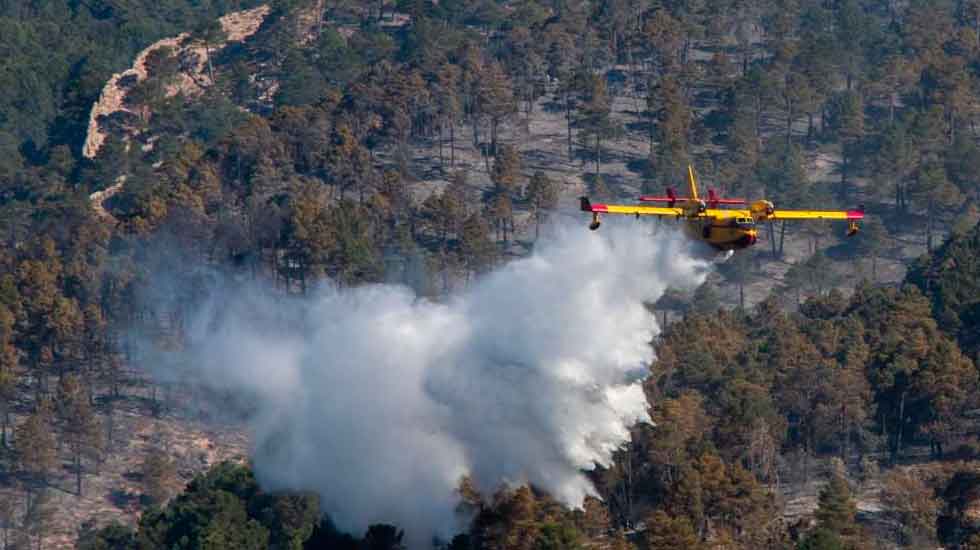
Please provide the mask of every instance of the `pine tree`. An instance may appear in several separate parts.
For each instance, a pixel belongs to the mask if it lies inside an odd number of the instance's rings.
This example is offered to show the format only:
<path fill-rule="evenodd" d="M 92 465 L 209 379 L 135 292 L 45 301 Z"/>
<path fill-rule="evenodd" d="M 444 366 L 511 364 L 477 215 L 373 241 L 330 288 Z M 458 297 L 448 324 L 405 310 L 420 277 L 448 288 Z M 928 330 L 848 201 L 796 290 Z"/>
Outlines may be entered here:
<path fill-rule="evenodd" d="M 21 425 L 16 430 L 15 442 L 21 470 L 25 472 L 33 485 L 45 483 L 57 464 L 57 452 L 53 421 L 54 417 L 53 407 L 49 399 L 42 399 Z"/>
<path fill-rule="evenodd" d="M 647 529 L 644 535 L 645 546 L 640 547 L 649 550 L 672 550 L 687 549 L 696 550 L 701 547 L 700 541 L 690 521 L 685 517 L 672 517 L 659 510 L 648 518 L 646 523 Z"/>
<path fill-rule="evenodd" d="M 797 550 L 846 550 L 839 536 L 833 532 L 823 528 L 819 528 L 807 535 L 797 546 Z"/>
<path fill-rule="evenodd" d="M 463 260 L 471 272 L 481 273 L 493 265 L 496 254 L 496 247 L 489 237 L 489 229 L 484 219 L 478 214 L 474 213 L 467 218 L 463 225 L 460 241 L 460 247 Z"/>
<path fill-rule="evenodd" d="M 85 461 L 96 463 L 100 462 L 104 446 L 101 427 L 91 406 L 87 393 L 75 375 L 71 374 L 64 377 L 58 388 L 58 407 L 62 422 L 65 428 L 64 433 L 72 458 L 73 465 L 76 475 L 76 494 L 82 497 L 82 481 Z"/>
<path fill-rule="evenodd" d="M 7 549 L 12 548 L 11 531 L 16 528 L 16 519 L 17 519 L 15 498 L 11 495 L 4 495 L 0 500 L 0 534 L 0 548 Z"/>
<path fill-rule="evenodd" d="M 216 45 L 224 43 L 227 39 L 227 35 L 220 23 L 216 20 L 210 19 L 195 30 L 194 34 L 196 39 L 200 40 L 204 46 L 210 83 L 212 86 L 216 84 L 212 59 L 212 53 L 213 49 Z"/>
<path fill-rule="evenodd" d="M 838 472 L 834 472 L 828 483 L 820 492 L 818 509 L 815 514 L 819 528 L 824 529 L 844 539 L 855 537 L 859 532 L 859 528 L 856 522 L 857 509 L 846 479 Z"/>
<path fill-rule="evenodd" d="M 671 76 L 666 76 L 651 90 L 647 108 L 652 110 L 656 118 L 655 131 L 651 132 L 651 154 L 654 153 L 652 141 L 655 137 L 658 144 L 656 152 L 657 160 L 657 172 L 664 180 L 675 181 L 685 174 L 686 167 L 690 162 L 688 151 L 689 134 L 692 122 L 692 114 L 684 93 L 677 79 Z M 656 101 L 655 105 L 650 102 Z"/>
<path fill-rule="evenodd" d="M 153 505 L 161 505 L 171 496 L 173 489 L 173 485 L 177 479 L 175 465 L 172 459 L 161 449 L 151 448 L 147 450 L 142 465 L 142 479 L 145 495 Z"/>
<path fill-rule="evenodd" d="M 949 181 L 944 167 L 940 163 L 930 162 L 921 166 L 917 173 L 910 191 L 911 198 L 926 205 L 926 241 L 927 249 L 930 253 L 934 247 L 935 219 L 946 211 L 962 202 L 962 197 L 958 188 Z"/>
<path fill-rule="evenodd" d="M 521 169 L 521 162 L 520 155 L 516 148 L 510 145 L 502 145 L 494 162 L 491 174 L 491 179 L 495 185 L 497 193 L 505 193 L 511 195 L 518 193 L 520 189 Z"/>
<path fill-rule="evenodd" d="M 621 134 L 623 128 L 612 118 L 611 109 L 611 102 L 604 79 L 594 75 L 590 82 L 586 101 L 579 108 L 579 113 L 578 123 L 580 127 L 579 136 L 584 145 L 592 149 L 595 166 L 595 176 L 599 177 L 601 162 L 601 146 L 604 141 L 615 138 Z"/>
<path fill-rule="evenodd" d="M 897 468 L 888 472 L 883 480 L 881 495 L 889 515 L 892 517 L 897 530 L 896 537 L 901 544 L 922 547 L 935 547 L 939 543 L 936 539 L 937 520 L 943 501 L 935 497 L 935 491 L 914 473 L 903 469 Z"/>
<path fill-rule="evenodd" d="M 489 208 L 489 217 L 493 220 L 497 233 L 497 238 L 501 240 L 506 244 L 508 240 L 508 230 L 513 231 L 513 206 L 509 194 L 502 192 L 497 192 Z"/>
<path fill-rule="evenodd" d="M 541 171 L 536 171 L 531 178 L 526 190 L 525 196 L 532 209 L 532 214 L 535 220 L 535 240 L 537 240 L 541 223 L 547 214 L 557 206 L 559 195 L 558 185 L 545 174 Z"/>
<path fill-rule="evenodd" d="M 23 520 L 24 528 L 23 530 L 24 534 L 35 539 L 38 548 L 41 548 L 41 543 L 51 522 L 55 519 L 57 511 L 53 502 L 51 493 L 52 489 L 44 487 L 32 494 L 28 495 L 27 509 Z M 21 547 L 18 543 L 17 547 Z"/>
<path fill-rule="evenodd" d="M 486 66 L 486 72 L 482 75 L 480 93 L 480 106 L 490 119 L 490 155 L 496 156 L 498 152 L 499 134 L 499 126 L 517 112 L 517 103 L 513 95 L 513 86 L 500 63 L 492 62 Z"/>
<path fill-rule="evenodd" d="M 440 120 L 439 129 L 439 135 L 440 166 L 443 162 L 442 146 L 443 142 L 442 136 L 443 127 L 448 125 L 450 141 L 450 167 L 455 166 L 455 129 L 462 113 L 462 107 L 459 95 L 459 87 L 461 76 L 461 71 L 457 65 L 447 64 L 441 67 L 437 75 L 437 82 L 438 90 L 436 96 Z"/>
<path fill-rule="evenodd" d="M 13 338 L 13 332 L 14 318 L 7 308 L 0 304 L 0 448 L 6 448 L 8 443 L 8 430 L 10 426 L 10 414 L 16 395 L 16 371 L 18 364 L 18 353 L 12 342 Z"/>

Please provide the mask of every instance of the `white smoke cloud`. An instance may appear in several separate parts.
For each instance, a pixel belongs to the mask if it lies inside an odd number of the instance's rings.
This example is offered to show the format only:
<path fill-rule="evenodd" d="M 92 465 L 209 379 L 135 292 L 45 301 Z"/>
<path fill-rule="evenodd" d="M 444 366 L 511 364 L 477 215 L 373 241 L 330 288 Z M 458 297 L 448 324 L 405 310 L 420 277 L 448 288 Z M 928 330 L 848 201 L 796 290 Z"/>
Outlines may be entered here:
<path fill-rule="evenodd" d="M 441 304 L 420 299 L 403 286 L 379 285 L 340 290 L 327 286 L 299 300 L 252 287 L 213 292 L 187 326 L 190 374 L 199 384 L 247 398 L 253 411 L 250 419 L 256 474 L 265 488 L 315 490 L 321 495 L 323 508 L 340 528 L 359 534 L 372 522 L 399 524 L 417 542 L 457 530 L 455 490 L 462 475 L 470 474 L 480 487 L 491 491 L 502 483 L 532 482 L 573 507 L 595 491 L 581 471 L 610 463 L 613 452 L 628 439 L 631 424 L 648 420 L 647 405 L 640 383 L 654 354 L 649 343 L 659 328 L 642 303 L 655 301 L 668 286 L 699 285 L 707 269 L 706 263 L 692 258 L 683 239 L 674 233 L 651 236 L 648 224 L 606 224 L 600 232 L 588 232 L 580 224 L 548 230 L 531 256 L 504 265 Z"/>

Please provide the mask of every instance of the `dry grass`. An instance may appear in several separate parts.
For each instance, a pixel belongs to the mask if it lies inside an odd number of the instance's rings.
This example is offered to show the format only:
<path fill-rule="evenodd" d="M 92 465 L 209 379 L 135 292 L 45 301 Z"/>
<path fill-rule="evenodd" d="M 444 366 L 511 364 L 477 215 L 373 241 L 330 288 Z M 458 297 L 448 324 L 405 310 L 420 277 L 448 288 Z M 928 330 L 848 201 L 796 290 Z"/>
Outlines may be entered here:
<path fill-rule="evenodd" d="M 177 465 L 177 477 L 171 488 L 175 494 L 194 476 L 216 463 L 227 460 L 245 461 L 248 451 L 248 438 L 241 426 L 215 425 L 178 414 L 153 415 L 145 397 L 133 394 L 116 403 L 112 416 L 114 427 L 114 440 L 97 472 L 83 477 L 83 493 L 81 497 L 75 494 L 75 478 L 66 460 L 63 468 L 50 480 L 53 514 L 51 523 L 45 527 L 43 547 L 47 549 L 73 548 L 81 524 L 89 521 L 100 527 L 115 521 L 134 526 L 142 510 L 141 499 L 143 492 L 141 472 L 143 458 L 151 451 L 161 448 Z M 7 496 L 23 504 L 23 493 L 12 491 Z M 107 415 L 99 415 L 104 426 L 108 420 Z"/>

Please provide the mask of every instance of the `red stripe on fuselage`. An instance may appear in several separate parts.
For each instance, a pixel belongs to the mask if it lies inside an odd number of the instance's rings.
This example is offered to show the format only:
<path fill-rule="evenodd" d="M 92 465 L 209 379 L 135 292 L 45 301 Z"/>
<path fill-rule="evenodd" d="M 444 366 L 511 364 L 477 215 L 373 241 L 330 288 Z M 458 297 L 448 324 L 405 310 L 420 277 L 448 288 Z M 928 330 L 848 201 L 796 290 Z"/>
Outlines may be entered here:
<path fill-rule="evenodd" d="M 722 198 L 718 199 L 710 199 L 706 202 L 712 203 L 723 204 L 732 204 L 730 205 L 739 204 L 746 204 L 747 201 L 744 199 L 727 199 Z"/>
<path fill-rule="evenodd" d="M 863 219 L 864 215 L 864 211 L 854 210 L 850 210 L 846 212 L 847 219 Z"/>

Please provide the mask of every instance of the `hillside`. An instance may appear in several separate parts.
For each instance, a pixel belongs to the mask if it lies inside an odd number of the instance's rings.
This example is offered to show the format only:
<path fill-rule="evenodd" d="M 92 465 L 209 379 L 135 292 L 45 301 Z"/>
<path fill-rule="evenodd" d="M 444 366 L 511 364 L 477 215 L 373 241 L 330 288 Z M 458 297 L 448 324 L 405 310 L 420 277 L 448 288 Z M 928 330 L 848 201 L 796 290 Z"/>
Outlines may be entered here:
<path fill-rule="evenodd" d="M 0 4 L 0 36 L 10 95 L 0 106 L 0 267 L 0 495 L 0 528 L 18 546 L 70 547 L 81 523 L 152 518 L 138 528 L 160 547 L 173 547 L 194 512 L 198 497 L 174 498 L 165 517 L 152 510 L 213 463 L 257 452 L 246 434 L 257 422 L 248 397 L 184 379 L 198 308 L 209 300 L 215 277 L 271 291 L 285 303 L 319 299 L 324 279 L 346 291 L 374 283 L 398 283 L 439 304 L 539 249 L 539 233 L 554 219 L 587 226 L 577 197 L 624 201 L 680 183 L 690 162 L 705 184 L 726 196 L 767 197 L 783 208 L 867 208 L 862 234 L 846 240 L 843 226 L 821 223 L 764 226 L 760 243 L 716 267 L 697 290 L 671 290 L 651 306 L 664 325 L 644 390 L 657 427 L 636 426 L 629 445 L 589 476 L 603 499 L 574 514 L 541 489 L 464 488 L 473 522 L 459 527 L 459 547 L 695 547 L 780 548 L 834 539 L 847 547 L 961 545 L 974 533 L 977 390 L 977 175 L 975 10 L 967 4 L 843 2 L 673 2 L 403 1 L 168 2 L 156 6 L 139 2 Z M 264 507 L 271 501 L 247 487 L 205 514 L 250 524 L 278 545 L 352 545 L 415 530 L 411 524 L 345 539 L 304 507 L 301 537 L 289 543 Z M 219 469 L 198 479 L 198 488 L 240 482 L 252 474 Z M 834 498 L 853 505 L 856 513 L 828 519 Z M 922 496 L 910 507 L 898 497 L 903 491 Z"/>

